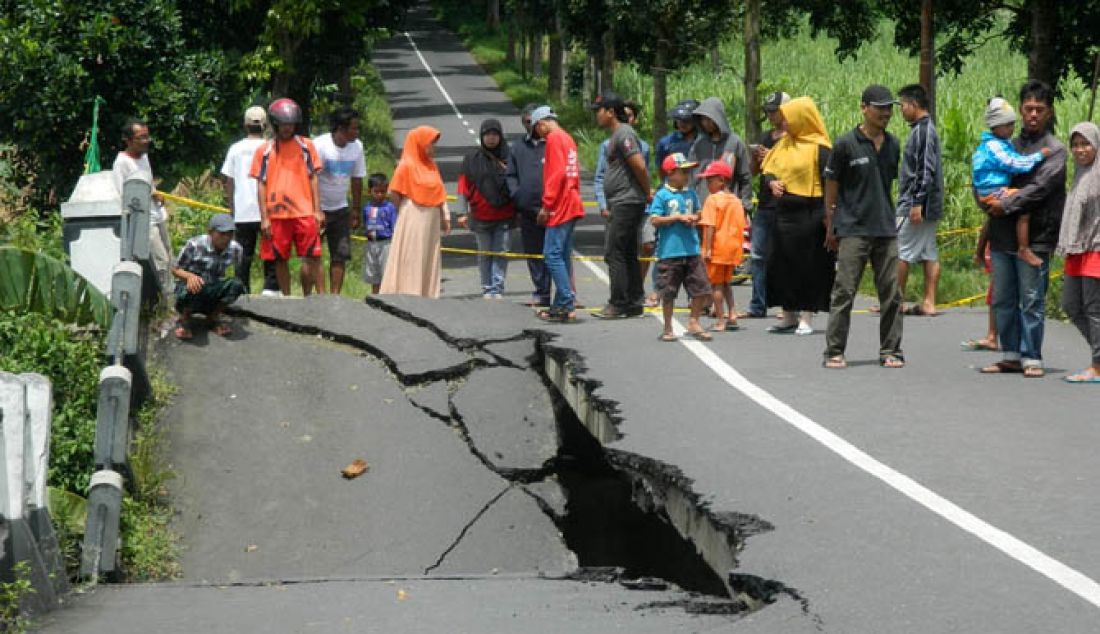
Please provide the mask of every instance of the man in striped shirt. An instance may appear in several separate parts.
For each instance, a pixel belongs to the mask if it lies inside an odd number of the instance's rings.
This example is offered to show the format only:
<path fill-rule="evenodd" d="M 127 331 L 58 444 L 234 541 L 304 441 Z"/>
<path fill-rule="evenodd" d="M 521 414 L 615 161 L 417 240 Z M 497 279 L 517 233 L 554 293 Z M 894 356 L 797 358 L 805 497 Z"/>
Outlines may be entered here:
<path fill-rule="evenodd" d="M 901 162 L 897 207 L 899 265 L 898 270 L 898 281 L 900 293 L 904 299 L 909 267 L 919 263 L 923 265 L 925 287 L 922 302 L 903 308 L 903 313 L 910 315 L 935 315 L 935 294 L 940 272 L 936 242 L 937 224 L 943 213 L 944 179 L 938 135 L 930 116 L 928 95 L 921 85 L 911 84 L 899 89 L 900 112 L 911 127 Z"/>

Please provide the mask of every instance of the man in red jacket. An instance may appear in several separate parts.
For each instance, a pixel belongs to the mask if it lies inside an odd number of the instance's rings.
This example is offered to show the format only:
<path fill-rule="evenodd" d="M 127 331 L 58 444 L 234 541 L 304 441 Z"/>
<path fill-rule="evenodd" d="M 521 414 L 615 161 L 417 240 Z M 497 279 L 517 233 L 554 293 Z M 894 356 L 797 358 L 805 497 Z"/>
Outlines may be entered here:
<path fill-rule="evenodd" d="M 545 321 L 568 323 L 576 320 L 575 299 L 571 284 L 571 259 L 574 225 L 584 215 L 580 192 L 580 165 L 575 141 L 560 125 L 556 116 L 549 106 L 541 106 L 530 113 L 533 132 L 546 141 L 543 171 L 543 188 L 542 207 L 536 220 L 546 228 L 543 256 L 555 288 L 552 304 L 548 309 L 540 311 L 536 316 Z"/>

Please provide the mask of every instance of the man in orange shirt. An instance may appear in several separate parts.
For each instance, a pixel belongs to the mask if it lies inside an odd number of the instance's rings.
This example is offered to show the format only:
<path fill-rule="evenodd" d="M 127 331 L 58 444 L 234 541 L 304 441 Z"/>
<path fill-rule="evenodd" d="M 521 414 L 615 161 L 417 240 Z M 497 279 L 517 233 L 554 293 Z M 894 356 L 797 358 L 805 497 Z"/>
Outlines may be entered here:
<path fill-rule="evenodd" d="M 268 110 L 269 118 L 276 130 L 276 138 L 256 149 L 249 175 L 257 180 L 257 191 L 261 217 L 261 259 L 274 262 L 277 280 L 283 295 L 290 295 L 290 276 L 288 263 L 292 244 L 301 260 L 300 277 L 303 294 L 309 296 L 322 273 L 320 231 L 324 224 L 324 216 L 320 208 L 318 177 L 322 164 L 312 141 L 295 133 L 302 119 L 300 107 L 291 99 L 281 98 L 271 103 Z"/>

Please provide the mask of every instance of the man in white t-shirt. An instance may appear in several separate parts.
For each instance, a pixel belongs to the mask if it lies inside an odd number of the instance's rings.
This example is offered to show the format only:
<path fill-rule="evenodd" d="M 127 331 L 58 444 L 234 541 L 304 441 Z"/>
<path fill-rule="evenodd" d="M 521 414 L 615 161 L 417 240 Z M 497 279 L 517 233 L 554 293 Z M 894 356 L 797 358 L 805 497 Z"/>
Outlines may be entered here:
<path fill-rule="evenodd" d="M 237 279 L 241 281 L 246 294 L 250 293 L 251 266 L 260 234 L 261 221 L 255 180 L 249 177 L 249 172 L 255 152 L 265 141 L 264 133 L 267 127 L 267 117 L 265 109 L 259 106 L 252 106 L 245 111 L 244 124 L 247 137 L 236 142 L 229 148 L 220 172 L 225 178 L 225 197 L 236 227 L 235 239 L 243 249 L 243 255 L 235 271 Z M 273 262 L 264 261 L 264 295 L 281 295 L 275 275 Z"/>
<path fill-rule="evenodd" d="M 153 180 L 153 174 L 148 155 L 148 151 L 151 144 L 151 137 L 148 126 L 142 121 L 132 119 L 125 124 L 122 130 L 122 138 L 124 149 L 117 154 L 112 169 L 117 190 L 121 196 L 125 181 L 135 172 L 143 172 L 148 175 L 151 184 Z M 157 276 L 161 295 L 167 294 L 172 285 L 170 270 L 171 250 L 167 226 L 167 211 L 163 205 L 163 199 L 154 191 L 150 214 L 150 231 L 149 240 L 151 261 Z"/>
<path fill-rule="evenodd" d="M 329 282 L 332 293 L 338 295 L 341 291 L 346 263 L 351 257 L 351 230 L 357 228 L 362 210 L 362 184 L 367 172 L 362 143 L 358 140 L 359 130 L 359 113 L 352 108 L 342 107 L 331 116 L 331 132 L 312 139 L 323 164 L 319 177 L 320 206 L 325 215 L 325 228 L 330 258 Z M 319 292 L 325 292 L 323 273 L 317 281 Z M 349 185 L 351 193 L 351 211 L 349 212 L 348 197 Z"/>

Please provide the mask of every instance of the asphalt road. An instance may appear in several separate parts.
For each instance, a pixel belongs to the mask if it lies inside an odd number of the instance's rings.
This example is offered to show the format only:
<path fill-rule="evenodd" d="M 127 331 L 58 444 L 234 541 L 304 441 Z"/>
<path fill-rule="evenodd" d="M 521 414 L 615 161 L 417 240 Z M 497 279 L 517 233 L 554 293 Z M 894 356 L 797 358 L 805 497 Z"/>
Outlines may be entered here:
<path fill-rule="evenodd" d="M 852 367 L 840 373 L 821 369 L 825 315 L 817 316 L 815 335 L 806 337 L 766 335 L 767 320 L 746 320 L 741 331 L 719 335 L 711 345 L 658 343 L 659 322 L 652 318 L 605 323 L 584 315 L 580 324 L 548 329 L 559 335 L 553 344 L 580 352 L 587 367 L 585 375 L 602 383 L 596 394 L 619 405 L 621 439 L 609 445 L 679 466 L 713 509 L 757 516 L 775 526 L 773 531 L 752 537 L 740 555 L 738 572 L 782 582 L 806 600 L 806 611 L 769 607 L 737 627 L 743 631 L 917 632 L 1093 632 L 1100 626 L 1100 555 L 1094 545 L 1100 535 L 1100 509 L 1093 494 L 1100 475 L 1094 449 L 1100 442 L 1094 390 L 1062 383 L 1059 378 L 1088 360 L 1085 347 L 1076 330 L 1064 323 L 1048 322 L 1045 354 L 1049 377 L 1041 380 L 978 375 L 975 369 L 995 359 L 993 355 L 960 351 L 958 342 L 984 333 L 984 310 L 953 310 L 939 316 L 906 319 L 904 348 L 910 365 L 899 372 L 877 367 L 877 317 L 864 313 L 854 316 L 849 351 Z M 488 80 L 448 33 L 432 30 L 414 38 L 423 59 L 386 50 L 386 89 L 397 93 L 394 109 L 399 131 L 426 122 L 444 132 L 440 143 L 459 151 L 484 116 L 515 123 L 519 113 L 484 85 Z M 474 297 L 479 291 L 473 257 L 444 256 L 445 296 Z M 576 276 L 581 301 L 599 307 L 607 297 L 602 263 L 577 263 Z M 590 216 L 579 230 L 579 252 L 600 254 L 602 222 Z M 511 266 L 506 297 L 520 303 L 531 290 L 522 262 Z M 455 104 L 452 109 L 431 76 L 412 78 L 428 66 Z M 448 244 L 471 247 L 469 236 L 454 235 Z M 736 290 L 738 305 L 747 304 L 747 286 Z"/>
<path fill-rule="evenodd" d="M 276 313 L 298 309 L 254 300 L 245 308 L 255 316 L 317 327 L 340 321 L 343 343 L 313 342 L 252 319 L 244 340 L 209 340 L 173 353 L 185 388 L 172 414 L 181 470 L 181 526 L 192 549 L 184 559 L 187 583 L 128 588 L 102 588 L 51 619 L 45 631 L 522 631 L 939 632 L 1094 632 L 1100 629 L 1100 508 L 1094 498 L 1100 475 L 1094 389 L 1057 380 L 1086 361 L 1084 344 L 1068 325 L 1050 322 L 1044 351 L 1051 375 L 1041 380 L 977 375 L 992 356 L 959 351 L 958 341 L 984 333 L 985 313 L 962 309 L 905 322 L 906 369 L 882 370 L 876 364 L 876 317 L 860 313 L 853 320 L 848 371 L 822 370 L 824 316 L 817 316 L 817 333 L 806 337 L 767 335 L 768 320 L 754 320 L 708 344 L 658 342 L 659 323 L 651 317 L 608 323 L 584 316 L 579 324 L 547 328 L 520 305 L 531 291 L 523 263 L 512 264 L 505 302 L 481 301 L 474 258 L 448 255 L 444 259 L 444 300 L 426 303 L 382 298 L 411 317 L 399 323 L 365 308 L 362 313 L 316 300 L 292 317 Z M 575 352 L 584 363 L 580 377 L 599 383 L 590 396 L 615 405 L 618 436 L 608 447 L 678 468 L 712 513 L 755 517 L 773 528 L 747 538 L 734 572 L 787 587 L 776 603 L 742 619 L 689 616 L 679 609 L 637 610 L 644 602 L 682 596 L 637 596 L 613 586 L 537 579 L 535 571 L 568 568 L 551 527 L 519 500 L 505 511 L 528 522 L 509 532 L 511 520 L 483 525 L 456 568 L 439 580 L 416 574 L 426 560 L 434 560 L 473 510 L 508 485 L 494 469 L 538 462 L 542 440 L 498 444 L 499 465 L 476 460 L 428 411 L 445 407 L 437 383 L 492 353 L 522 360 L 525 348 L 504 340 L 530 329 L 551 332 L 550 348 Z M 409 34 L 382 45 L 374 54 L 393 107 L 398 146 L 407 130 L 424 123 L 441 129 L 440 162 L 451 188 L 461 156 L 471 149 L 482 118 L 498 117 L 510 134 L 519 134 L 518 113 L 452 37 L 419 12 L 410 19 Z M 431 505 L 452 519 L 377 548 L 365 546 L 423 508 L 400 498 L 442 481 L 458 484 L 467 497 L 439 494 Z M 324 493 L 318 484 L 359 447 L 404 447 L 364 479 Z M 273 413 L 252 421 L 241 415 L 199 425 L 211 397 L 233 414 L 237 395 L 265 387 L 270 391 L 250 404 Z M 581 301 L 599 307 L 607 293 L 602 263 L 576 264 Z M 379 424 L 342 430 L 325 418 L 330 409 L 370 412 Z M 590 216 L 579 230 L 578 251 L 599 254 L 603 223 Z M 295 386 L 299 374 L 331 378 L 327 388 Z M 350 339 L 374 347 L 374 361 L 347 350 Z M 424 480 L 403 481 L 389 465 L 419 471 Z M 365 393 L 391 400 L 392 412 L 364 400 Z M 512 563 L 500 576 L 485 573 L 492 560 Z M 446 244 L 470 247 L 471 236 L 457 231 Z M 249 442 L 237 445 L 230 424 L 249 431 Z M 212 499 L 216 516 L 200 515 L 196 503 Z M 443 465 L 423 454 L 462 457 Z M 409 394 L 407 380 L 430 386 Z M 747 303 L 747 288 L 737 288 L 737 303 Z M 454 344 L 480 341 L 480 352 Z M 256 347 L 281 351 L 267 359 Z M 348 559 L 366 553 L 361 566 Z"/>

